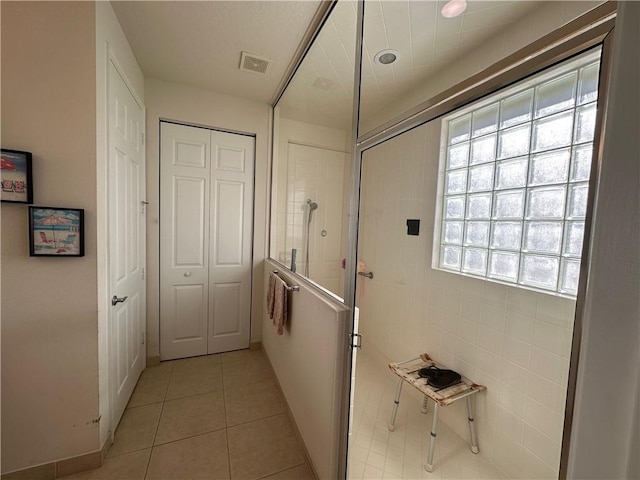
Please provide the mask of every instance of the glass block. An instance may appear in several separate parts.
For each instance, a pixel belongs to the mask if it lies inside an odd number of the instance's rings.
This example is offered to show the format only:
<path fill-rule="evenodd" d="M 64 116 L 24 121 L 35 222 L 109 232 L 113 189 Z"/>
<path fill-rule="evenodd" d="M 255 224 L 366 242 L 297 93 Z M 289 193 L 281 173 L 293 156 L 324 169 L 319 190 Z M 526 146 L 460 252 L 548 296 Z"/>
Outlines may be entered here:
<path fill-rule="evenodd" d="M 466 192 L 467 184 L 467 172 L 466 168 L 461 170 L 458 170 L 447 172 L 446 177 L 446 194 L 451 194 L 462 193 Z"/>
<path fill-rule="evenodd" d="M 462 271 L 467 273 L 485 276 L 487 268 L 487 261 L 488 251 L 483 249 L 463 248 L 463 260 Z"/>
<path fill-rule="evenodd" d="M 471 144 L 471 153 L 470 164 L 477 164 L 495 161 L 496 134 L 490 135 L 473 140 Z"/>
<path fill-rule="evenodd" d="M 575 128 L 574 143 L 593 142 L 595 128 L 596 112 L 596 104 L 592 103 L 578 108 L 576 112 L 577 116 Z"/>
<path fill-rule="evenodd" d="M 465 232 L 464 244 L 470 246 L 487 247 L 489 242 L 490 222 L 483 222 L 473 221 L 471 222 L 467 222 Z"/>
<path fill-rule="evenodd" d="M 495 189 L 504 189 L 522 187 L 526 186 L 527 179 L 528 161 L 527 157 L 521 157 L 516 159 L 497 162 L 496 167 L 497 169 Z"/>
<path fill-rule="evenodd" d="M 580 73 L 578 87 L 578 104 L 580 105 L 597 100 L 598 92 L 598 84 L 600 64 L 598 62 L 591 65 L 581 68 Z"/>
<path fill-rule="evenodd" d="M 545 83 L 536 87 L 535 113 L 535 117 L 538 118 L 571 108 L 575 105 L 577 74 L 578 73 L 574 71 Z"/>
<path fill-rule="evenodd" d="M 469 168 L 469 181 L 468 192 L 488 191 L 493 189 L 494 171 L 494 164 L 490 164 Z"/>
<path fill-rule="evenodd" d="M 570 185 L 569 189 L 568 208 L 568 213 L 567 218 L 584 218 L 586 214 L 588 189 L 588 184 L 584 183 L 579 184 Z"/>
<path fill-rule="evenodd" d="M 532 120 L 532 107 L 534 90 L 531 89 L 505 99 L 501 103 L 501 116 L 500 127 L 501 129 L 506 128 Z"/>
<path fill-rule="evenodd" d="M 454 244 L 458 245 L 462 244 L 464 224 L 463 222 L 443 222 L 442 241 L 443 243 Z"/>
<path fill-rule="evenodd" d="M 440 263 L 440 267 L 452 270 L 459 271 L 461 266 L 462 252 L 461 247 L 449 246 L 441 246 Z"/>
<path fill-rule="evenodd" d="M 592 157 L 593 155 L 593 144 L 587 144 L 576 147 L 573 149 L 570 179 L 572 181 L 587 181 L 590 177 Z"/>
<path fill-rule="evenodd" d="M 498 157 L 500 159 L 509 158 L 524 155 L 529 152 L 530 140 L 530 124 L 520 126 L 511 128 L 500 132 L 499 134 Z"/>
<path fill-rule="evenodd" d="M 529 254 L 522 254 L 521 259 L 520 283 L 526 285 L 533 286 L 544 289 L 555 290 L 557 286 L 559 269 L 559 258 Z"/>
<path fill-rule="evenodd" d="M 566 222 L 565 227 L 565 237 L 563 251 L 564 256 L 565 255 L 581 257 L 582 252 L 584 233 L 584 222 Z"/>
<path fill-rule="evenodd" d="M 469 140 L 470 136 L 471 120 L 471 115 L 469 114 L 455 120 L 449 122 L 449 145 L 455 144 L 464 141 Z"/>
<path fill-rule="evenodd" d="M 508 191 L 501 191 L 495 193 L 493 214 L 493 218 L 498 219 L 508 219 L 513 218 L 522 220 L 524 207 L 524 190 L 510 190 Z"/>
<path fill-rule="evenodd" d="M 464 218 L 465 206 L 465 196 L 459 196 L 457 197 L 446 197 L 445 200 L 444 211 L 444 215 L 443 215 L 445 219 L 460 219 Z"/>
<path fill-rule="evenodd" d="M 529 185 L 544 185 L 562 183 L 566 183 L 568 178 L 571 150 L 566 148 L 532 156 L 529 177 Z"/>
<path fill-rule="evenodd" d="M 494 248 L 504 250 L 521 250 L 522 222 L 494 222 L 491 237 L 491 248 Z"/>
<path fill-rule="evenodd" d="M 561 264 L 561 281 L 560 292 L 576 295 L 579 281 L 580 269 L 580 261 L 572 259 L 562 259 Z"/>
<path fill-rule="evenodd" d="M 469 195 L 467 198 L 467 204 L 466 219 L 489 219 L 491 210 L 491 199 L 492 195 L 489 193 L 487 194 L 481 194 Z"/>
<path fill-rule="evenodd" d="M 499 104 L 494 104 L 473 112 L 472 123 L 472 137 L 477 137 L 497 131 L 498 127 L 498 118 Z"/>
<path fill-rule="evenodd" d="M 488 277 L 509 281 L 515 283 L 517 282 L 519 259 L 519 254 L 512 252 L 491 251 L 489 255 L 489 268 Z"/>
<path fill-rule="evenodd" d="M 533 138 L 532 151 L 536 152 L 568 146 L 571 144 L 573 129 L 573 111 L 559 114 L 536 121 L 533 128 Z"/>
<path fill-rule="evenodd" d="M 524 251 L 559 255 L 562 242 L 563 226 L 563 222 L 525 222 L 524 241 Z"/>
<path fill-rule="evenodd" d="M 459 144 L 455 145 L 448 148 L 448 160 L 447 169 L 455 169 L 459 168 L 466 167 L 468 163 L 469 149 L 469 142 Z"/>
<path fill-rule="evenodd" d="M 566 188 L 565 186 L 560 186 L 556 187 L 545 187 L 532 189 L 528 190 L 526 218 L 533 219 L 562 219 L 564 215 Z"/>

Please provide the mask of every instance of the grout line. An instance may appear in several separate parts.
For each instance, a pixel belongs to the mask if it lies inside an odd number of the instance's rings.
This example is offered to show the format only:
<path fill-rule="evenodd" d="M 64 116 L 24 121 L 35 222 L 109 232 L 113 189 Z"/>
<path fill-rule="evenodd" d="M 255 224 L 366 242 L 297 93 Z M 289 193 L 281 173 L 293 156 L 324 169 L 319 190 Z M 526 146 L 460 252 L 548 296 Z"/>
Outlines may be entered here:
<path fill-rule="evenodd" d="M 225 435 L 227 447 L 227 467 L 228 465 L 229 478 L 231 478 L 231 457 L 229 437 L 229 429 L 227 417 L 226 399 L 224 385 L 224 366 L 221 365 L 222 377 L 222 384 L 223 388 L 222 390 L 223 402 L 225 421 Z"/>

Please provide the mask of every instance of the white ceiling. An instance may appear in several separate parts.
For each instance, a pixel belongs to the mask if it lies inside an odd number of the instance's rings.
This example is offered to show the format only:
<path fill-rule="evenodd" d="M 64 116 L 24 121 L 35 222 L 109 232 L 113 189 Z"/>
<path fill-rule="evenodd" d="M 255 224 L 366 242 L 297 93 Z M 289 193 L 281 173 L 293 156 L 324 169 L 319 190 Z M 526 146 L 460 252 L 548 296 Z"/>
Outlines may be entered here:
<path fill-rule="evenodd" d="M 113 8 L 145 76 L 212 90 L 222 93 L 269 103 L 275 93 L 319 5 L 321 0 L 289 1 L 135 1 L 112 1 Z M 242 50 L 272 60 L 266 74 L 239 70 L 240 57 Z"/>

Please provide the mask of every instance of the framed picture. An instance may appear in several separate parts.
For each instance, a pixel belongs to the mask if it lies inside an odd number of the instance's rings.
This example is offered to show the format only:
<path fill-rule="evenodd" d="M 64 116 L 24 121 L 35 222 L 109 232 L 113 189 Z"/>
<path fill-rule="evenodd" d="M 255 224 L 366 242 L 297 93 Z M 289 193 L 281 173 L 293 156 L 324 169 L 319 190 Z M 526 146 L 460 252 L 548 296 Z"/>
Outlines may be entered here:
<path fill-rule="evenodd" d="M 0 198 L 2 202 L 24 203 L 29 204 L 33 203 L 32 166 L 32 153 L 5 149 L 1 149 L 1 163 L 0 168 L 1 196 Z"/>
<path fill-rule="evenodd" d="M 84 210 L 80 209 L 45 207 L 29 206 L 29 230 L 30 256 L 84 256 Z"/>

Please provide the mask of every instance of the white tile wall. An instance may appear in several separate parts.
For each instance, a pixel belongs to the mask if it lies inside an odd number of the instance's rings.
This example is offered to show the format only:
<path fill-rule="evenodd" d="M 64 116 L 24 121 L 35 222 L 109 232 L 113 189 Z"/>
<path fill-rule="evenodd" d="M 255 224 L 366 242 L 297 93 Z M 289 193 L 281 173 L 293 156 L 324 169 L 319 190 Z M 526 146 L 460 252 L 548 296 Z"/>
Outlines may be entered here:
<path fill-rule="evenodd" d="M 365 347 L 378 352 L 387 361 L 406 360 L 426 351 L 437 360 L 488 387 L 487 392 L 477 397 L 478 432 L 482 456 L 494 462 L 507 478 L 555 478 L 558 472 L 574 308 L 574 302 L 563 298 L 431 269 L 440 128 L 439 122 L 431 122 L 364 153 L 359 256 L 375 274 L 374 280 L 359 279 L 359 299 L 361 332 L 365 339 Z M 463 406 L 455 404 L 443 410 L 443 420 L 462 437 L 466 439 L 468 430 Z M 409 217 L 421 219 L 419 236 L 406 236 L 406 221 Z M 380 461 L 379 470 L 393 473 L 393 468 L 387 471 Z"/>

